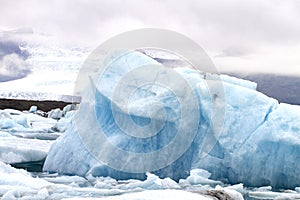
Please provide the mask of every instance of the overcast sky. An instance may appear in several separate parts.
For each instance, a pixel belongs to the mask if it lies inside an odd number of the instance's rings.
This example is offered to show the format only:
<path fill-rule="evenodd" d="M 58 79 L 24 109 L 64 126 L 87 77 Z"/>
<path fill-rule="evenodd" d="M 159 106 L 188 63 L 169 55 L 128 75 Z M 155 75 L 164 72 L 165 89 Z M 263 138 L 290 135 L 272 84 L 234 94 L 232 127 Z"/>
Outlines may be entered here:
<path fill-rule="evenodd" d="M 213 59 L 217 66 L 222 70 L 243 71 L 247 72 L 258 71 L 278 73 L 300 74 L 300 0 L 228 0 L 224 1 L 208 0 L 187 0 L 183 1 L 161 0 L 133 0 L 129 1 L 115 0 L 92 1 L 76 0 L 50 0 L 46 1 L 34 0 L 8 0 L 0 0 L 0 29 L 7 30 L 22 27 L 31 27 L 36 31 L 52 34 L 60 41 L 97 46 L 109 38 L 120 33 L 134 29 L 147 27 L 156 28 L 164 28 L 182 33 L 195 41 L 205 49 Z"/>

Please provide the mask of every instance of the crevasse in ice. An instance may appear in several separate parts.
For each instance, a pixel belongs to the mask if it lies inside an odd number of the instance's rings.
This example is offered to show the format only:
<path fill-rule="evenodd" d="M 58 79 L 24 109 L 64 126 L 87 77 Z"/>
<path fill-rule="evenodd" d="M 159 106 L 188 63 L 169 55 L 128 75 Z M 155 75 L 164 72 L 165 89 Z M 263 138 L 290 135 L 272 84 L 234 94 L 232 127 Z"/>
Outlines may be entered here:
<path fill-rule="evenodd" d="M 220 76 L 202 73 L 193 69 L 181 68 L 164 70 L 162 66 L 154 60 L 138 52 L 131 52 L 112 62 L 96 84 L 95 94 L 90 97 L 94 100 L 83 102 L 77 114 L 77 120 L 73 120 L 66 132 L 53 144 L 45 162 L 44 171 L 57 172 L 84 176 L 88 174 L 95 176 L 110 176 L 117 179 L 145 178 L 145 173 L 136 169 L 142 169 L 135 163 L 137 155 L 147 155 L 153 152 L 162 152 L 152 160 L 144 160 L 146 170 L 149 162 L 160 167 L 151 171 L 162 178 L 169 177 L 175 180 L 188 177 L 190 169 L 201 168 L 209 171 L 214 179 L 230 183 L 238 183 L 242 182 L 249 186 L 256 186 L 269 185 L 280 188 L 292 188 L 300 184 L 300 176 L 298 172 L 300 168 L 300 106 L 280 104 L 275 100 L 257 91 L 255 83 L 227 76 Z M 151 82 L 152 73 L 157 73 L 158 80 L 164 83 L 166 87 L 159 85 L 139 84 L 144 81 L 142 77 Z M 150 67 L 141 72 L 142 76 L 136 76 L 129 74 L 143 66 L 153 64 L 160 66 L 152 72 Z M 102 137 L 93 137 L 99 128 L 103 131 L 105 142 L 97 140 Z M 163 160 L 170 160 L 170 156 L 176 158 L 173 162 L 169 163 Z M 185 137 L 177 138 L 181 133 L 190 134 Z M 119 152 L 111 150 L 111 146 L 117 147 Z M 169 151 L 164 151 L 164 147 L 172 146 Z M 176 151 L 183 151 L 181 155 L 176 155 Z M 176 79 L 177 74 L 184 80 Z M 118 94 L 114 92 L 121 88 Z M 93 124 L 95 118 L 97 123 Z"/>

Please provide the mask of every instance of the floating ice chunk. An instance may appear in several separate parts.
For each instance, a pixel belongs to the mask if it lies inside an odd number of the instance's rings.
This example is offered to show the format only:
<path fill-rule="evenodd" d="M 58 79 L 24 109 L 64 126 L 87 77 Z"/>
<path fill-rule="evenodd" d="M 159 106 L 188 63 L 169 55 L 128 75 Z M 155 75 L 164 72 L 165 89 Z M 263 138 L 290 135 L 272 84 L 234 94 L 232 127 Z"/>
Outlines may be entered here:
<path fill-rule="evenodd" d="M 162 183 L 163 188 L 168 189 L 179 189 L 181 188 L 178 183 L 173 180 L 169 178 L 165 178 L 161 181 Z"/>
<path fill-rule="evenodd" d="M 247 193 L 246 189 L 245 189 L 243 184 L 241 182 L 240 184 L 232 185 L 225 187 L 227 189 L 234 190 L 242 194 L 246 194 Z"/>
<path fill-rule="evenodd" d="M 31 177 L 29 173 L 24 170 L 20 169 L 16 169 L 0 161 L 0 185 L 14 186 L 18 186 L 29 187 L 35 189 L 39 189 L 45 186 L 49 185 L 51 184 L 41 179 L 35 179 Z"/>
<path fill-rule="evenodd" d="M 8 129 L 14 127 L 16 123 L 13 121 L 11 115 L 6 111 L 1 111 L 0 109 L 0 129 Z"/>
<path fill-rule="evenodd" d="M 220 186 L 216 186 L 216 188 L 214 189 L 221 191 L 223 191 L 231 197 L 232 199 L 237 200 L 244 200 L 244 199 L 241 193 L 240 193 L 235 190 L 227 188 L 224 188 Z"/>
<path fill-rule="evenodd" d="M 6 132 L 0 131 L 0 137 L 12 137 L 12 135 L 10 133 Z"/>
<path fill-rule="evenodd" d="M 67 176 L 52 178 L 33 178 L 29 173 L 24 170 L 20 169 L 15 169 L 9 165 L 5 164 L 0 161 L 0 195 L 1 199 L 7 200 L 16 199 L 59 199 L 78 196 L 82 198 L 89 196 L 101 197 L 109 195 L 113 195 L 125 193 L 127 191 L 116 189 L 99 189 L 91 187 L 78 187 L 78 185 L 85 186 L 86 180 L 82 178 L 73 176 L 67 177 Z M 48 182 L 46 179 L 55 183 Z"/>
<path fill-rule="evenodd" d="M 11 115 L 20 115 L 24 114 L 24 113 L 18 110 L 12 109 L 5 109 L 2 111 L 9 113 Z"/>
<path fill-rule="evenodd" d="M 58 184 L 70 185 L 70 184 L 74 183 L 77 185 L 75 186 L 82 187 L 88 185 L 88 181 L 84 178 L 77 176 L 61 176 L 57 177 L 48 177 L 42 178 L 45 180 L 51 183 Z"/>
<path fill-rule="evenodd" d="M 181 188 L 187 188 L 191 186 L 190 182 L 185 179 L 180 179 L 178 183 L 179 184 Z"/>
<path fill-rule="evenodd" d="M 22 126 L 18 126 L 19 125 L 15 123 L 14 120 L 10 119 L 11 118 L 7 118 L 5 119 L 1 119 L 0 124 L 0 129 L 7 129 L 11 128 L 16 127 L 16 126 L 20 127 Z"/>
<path fill-rule="evenodd" d="M 128 184 L 124 187 L 127 189 L 140 188 L 152 190 L 157 189 L 163 189 L 163 187 L 162 180 L 157 176 L 153 174 L 149 173 L 147 173 L 147 179 L 143 181 L 138 181 L 131 183 Z"/>
<path fill-rule="evenodd" d="M 76 111 L 71 110 L 73 111 L 70 111 L 66 112 L 65 116 L 58 120 L 58 121 L 53 128 L 53 129 L 58 131 L 61 132 L 65 132 L 70 125 L 71 123 L 72 117 L 74 116 L 75 112 Z"/>
<path fill-rule="evenodd" d="M 57 122 L 57 120 L 52 119 L 43 117 L 36 114 L 30 113 L 23 113 L 19 115 L 11 115 L 13 122 L 16 122 L 9 128 L 4 130 L 14 136 L 25 138 L 33 139 L 50 140 L 54 140 L 59 137 L 62 133 L 54 133 L 52 129 L 51 129 Z M 0 119 L 0 123 L 1 125 L 1 121 Z"/>
<path fill-rule="evenodd" d="M 135 188 L 152 189 L 179 189 L 180 187 L 175 181 L 169 178 L 161 179 L 157 176 L 153 174 L 149 173 L 147 173 L 147 179 L 144 181 L 139 181 L 131 183 L 130 183 L 127 185 L 126 186 L 127 190 L 129 188 Z"/>
<path fill-rule="evenodd" d="M 59 132 L 53 132 L 55 133 L 51 132 L 50 133 L 48 132 L 13 132 L 9 133 L 13 136 L 15 136 L 21 138 L 33 139 L 44 140 L 56 140 L 60 135 L 61 137 L 61 133 Z"/>
<path fill-rule="evenodd" d="M 61 132 L 65 132 L 70 124 L 72 119 L 70 118 L 61 118 L 55 125 L 53 128 L 55 131 Z"/>
<path fill-rule="evenodd" d="M 63 115 L 63 111 L 58 108 L 50 111 L 49 110 L 48 117 L 49 118 L 56 119 L 60 119 Z"/>
<path fill-rule="evenodd" d="M 21 125 L 25 128 L 30 128 L 29 124 L 28 123 L 27 117 L 24 115 L 20 115 L 15 117 L 14 118 L 14 119 L 16 123 Z"/>
<path fill-rule="evenodd" d="M 71 111 L 76 109 L 76 105 L 74 104 L 68 104 L 70 105 L 66 105 L 63 109 L 63 116 L 66 117 L 66 114 Z"/>
<path fill-rule="evenodd" d="M 46 157 L 52 143 L 51 141 L 42 140 L 28 139 L 18 138 L 13 136 L 11 137 L 5 137 L 1 138 L 0 143 L 0 161 L 11 164 L 14 163 L 37 161 L 44 160 Z"/>
<path fill-rule="evenodd" d="M 26 130 L 29 132 L 51 132 L 51 129 L 57 122 L 58 121 L 51 118 L 46 118 L 36 114 L 30 113 L 28 114 L 26 114 L 27 120 L 31 127 L 31 128 Z"/>
<path fill-rule="evenodd" d="M 260 191 L 256 191 L 254 192 L 249 192 L 249 196 L 253 198 L 260 199 L 272 199 L 281 200 L 294 199 L 298 199 L 300 198 L 300 194 L 296 193 L 297 194 L 293 193 L 276 192 L 268 191 L 264 191 L 258 192 Z"/>
<path fill-rule="evenodd" d="M 254 191 L 264 192 L 267 191 L 271 191 L 272 189 L 272 187 L 270 186 L 265 186 L 263 187 L 255 188 Z"/>
<path fill-rule="evenodd" d="M 24 115 L 11 115 L 6 111 L 0 111 L 0 129 L 10 129 L 14 128 L 16 129 L 25 130 L 25 128 L 29 128 L 29 127 L 26 116 Z"/>
<path fill-rule="evenodd" d="M 12 167 L 9 165 L 5 164 L 0 161 L 0 195 L 1 199 L 6 200 L 26 198 L 27 196 L 27 199 L 43 199 L 40 197 L 45 197 L 46 194 L 44 189 L 42 188 L 51 185 L 51 183 L 49 183 L 41 179 L 39 179 L 31 177 L 29 173 L 24 170 L 20 169 L 16 169 Z M 38 191 L 41 189 L 43 191 Z M 35 198 L 32 197 L 35 196 Z"/>
<path fill-rule="evenodd" d="M 37 111 L 37 106 L 31 106 L 29 110 L 29 113 L 36 113 Z"/>
<path fill-rule="evenodd" d="M 11 109 L 6 109 L 4 110 L 0 110 L 0 129 L 4 130 L 4 128 L 6 132 L 15 133 L 38 132 L 51 132 L 51 127 L 53 127 L 57 121 L 52 119 L 43 117 L 36 114 L 30 113 L 22 113 L 22 112 Z"/>
<path fill-rule="evenodd" d="M 200 184 L 204 185 L 206 184 L 211 185 L 215 184 L 213 185 L 222 184 L 220 183 L 222 182 L 209 179 L 209 178 L 211 175 L 212 174 L 207 171 L 202 169 L 194 169 L 190 171 L 190 176 L 188 176 L 186 180 L 192 185 Z"/>
<path fill-rule="evenodd" d="M 1 121 L 3 119 L 10 119 L 13 117 L 11 117 L 9 112 L 8 111 L 4 111 L 0 110 L 0 117 Z"/>
<path fill-rule="evenodd" d="M 97 181 L 94 186 L 96 188 L 107 189 L 111 189 L 114 188 L 110 185 L 106 183 L 101 181 Z"/>

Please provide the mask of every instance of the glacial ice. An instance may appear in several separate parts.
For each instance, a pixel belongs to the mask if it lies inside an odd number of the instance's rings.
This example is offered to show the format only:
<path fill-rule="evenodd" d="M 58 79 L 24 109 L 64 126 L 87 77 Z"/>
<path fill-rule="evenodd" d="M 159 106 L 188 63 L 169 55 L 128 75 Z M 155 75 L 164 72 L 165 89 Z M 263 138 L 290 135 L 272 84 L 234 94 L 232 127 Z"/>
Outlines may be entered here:
<path fill-rule="evenodd" d="M 104 197 L 103 199 L 106 200 L 125 200 L 123 199 L 130 200 L 141 200 L 139 199 L 148 200 L 166 199 L 179 200 L 185 199 L 192 200 L 212 200 L 213 198 L 208 196 L 200 195 L 199 194 L 186 191 L 178 190 L 148 190 L 146 191 L 138 192 L 134 193 L 130 193 L 117 196 Z M 80 200 L 80 198 L 72 198 L 69 200 Z M 92 200 L 92 199 L 93 198 L 89 199 Z"/>
<path fill-rule="evenodd" d="M 215 185 L 222 184 L 220 183 L 222 182 L 209 179 L 210 176 L 211 178 L 211 173 L 208 172 L 208 171 L 201 169 L 194 169 L 190 171 L 190 175 L 188 176 L 186 180 L 192 185 L 200 184 L 205 185 Z"/>
<path fill-rule="evenodd" d="M 36 114 L 32 113 L 21 112 L 13 109 L 3 109 L 5 110 L 0 110 L 0 129 L 4 131 L 12 133 L 21 132 L 49 132 L 51 128 L 52 127 L 56 124 L 56 120 L 49 118 L 45 118 Z"/>
<path fill-rule="evenodd" d="M 63 111 L 58 108 L 57 109 L 51 110 L 48 114 L 48 118 L 57 119 L 57 120 L 61 118 L 62 118 L 63 114 Z"/>
<path fill-rule="evenodd" d="M 37 106 L 31 106 L 29 110 L 29 113 L 36 113 L 37 111 Z"/>
<path fill-rule="evenodd" d="M 63 133 L 64 132 L 65 132 L 71 123 L 72 117 L 74 116 L 75 112 L 76 111 L 72 110 L 67 112 L 66 112 L 62 118 L 58 120 L 58 122 L 54 125 L 53 129 Z"/>
<path fill-rule="evenodd" d="M 26 112 L 26 113 L 11 109 L 5 109 L 0 111 L 0 161 L 10 164 L 21 163 L 26 162 L 41 161 L 45 159 L 51 146 L 53 142 L 52 140 L 56 139 L 60 135 L 50 130 L 56 124 L 55 120 L 42 117 L 36 114 Z"/>
<path fill-rule="evenodd" d="M 185 107 L 191 115 L 183 129 L 190 130 L 189 123 L 197 111 L 200 117 L 196 136 L 190 145 L 178 160 L 167 166 L 151 172 L 162 178 L 170 177 L 175 180 L 188 177 L 191 169 L 201 168 L 210 172 L 213 179 L 232 184 L 243 182 L 246 186 L 259 186 L 270 185 L 276 188 L 293 188 L 300 185 L 300 178 L 299 174 L 300 164 L 300 107 L 286 104 L 280 104 L 275 100 L 255 90 L 257 84 L 227 76 L 221 76 L 224 95 L 222 95 L 222 88 L 213 87 L 219 76 L 200 73 L 192 69 L 178 68 L 174 70 L 186 80 L 196 94 L 199 110 L 189 106 Z M 125 100 L 113 98 L 113 93 L 122 77 L 131 70 L 137 69 L 140 65 L 153 64 L 159 65 L 157 62 L 138 52 L 131 52 L 113 62 L 98 83 L 98 89 L 95 96 L 96 106 L 93 101 L 84 105 L 79 110 L 83 108 L 92 110 L 96 110 L 97 119 L 109 142 L 125 151 L 140 153 L 147 153 L 159 149 L 175 137 L 174 135 L 179 129 L 177 125 L 181 113 L 173 93 L 159 87 L 150 87 L 136 88 L 134 95 L 130 96 L 129 109 L 126 109 Z M 133 173 L 115 169 L 107 165 L 101 160 L 95 158 L 86 147 L 78 131 L 78 125 L 85 125 L 86 135 L 95 129 L 90 126 L 91 116 L 88 110 L 84 115 L 80 115 L 80 122 L 73 120 L 65 133 L 52 146 L 44 166 L 44 171 L 72 174 L 83 176 L 89 175 L 96 176 L 109 176 L 117 179 L 146 178 L 145 173 Z M 160 113 L 154 106 L 158 103 L 165 109 L 168 119 L 165 125 L 149 144 L 140 142 L 135 138 L 124 136 L 124 132 L 117 127 L 119 125 L 131 130 L 133 134 L 138 134 L 133 127 L 125 126 L 135 121 L 138 125 L 147 124 L 150 118 L 156 122 L 162 119 Z M 91 139 L 90 144 L 99 151 L 99 155 L 104 158 L 111 157 L 122 164 L 130 165 L 132 157 L 122 157 L 117 154 L 112 155 L 106 145 L 98 147 L 99 141 Z M 219 110 L 221 120 L 211 124 L 211 120 L 214 116 L 214 110 Z M 211 125 L 213 130 L 220 130 L 219 134 L 206 137 Z M 185 94 L 185 87 L 177 87 L 179 94 Z M 164 77 L 170 87 L 179 83 L 168 82 L 168 77 Z M 123 123 L 118 125 L 114 116 Z M 167 159 L 168 155 L 162 153 L 161 157 Z M 120 115 L 116 116 L 112 115 L 117 110 Z M 201 178 L 190 181 L 201 182 Z M 225 111 L 223 118 L 222 114 L 223 108 Z M 154 115 L 148 116 L 153 111 Z M 192 99 L 189 105 L 193 105 Z"/>
<path fill-rule="evenodd" d="M 16 163 L 28 162 L 35 161 L 40 161 L 45 159 L 50 148 L 53 142 L 52 141 L 31 139 L 21 138 L 20 138 L 13 136 L 9 137 L 5 137 L 1 138 L 0 143 L 0 161 L 11 164 Z"/>

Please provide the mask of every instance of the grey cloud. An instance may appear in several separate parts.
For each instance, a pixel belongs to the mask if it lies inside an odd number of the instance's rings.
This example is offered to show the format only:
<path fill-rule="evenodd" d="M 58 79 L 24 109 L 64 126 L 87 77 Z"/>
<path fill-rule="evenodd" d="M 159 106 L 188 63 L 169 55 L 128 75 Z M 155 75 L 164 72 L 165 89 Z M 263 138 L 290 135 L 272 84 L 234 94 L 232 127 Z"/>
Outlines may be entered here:
<path fill-rule="evenodd" d="M 21 49 L 22 43 L 17 38 L 18 35 L 28 31 L 29 30 L 21 29 L 16 31 L 8 32 L 0 32 L 0 82 L 8 81 L 17 79 L 22 78 L 28 75 L 31 71 L 28 65 L 25 61 L 30 55 L 26 48 L 25 49 Z"/>
<path fill-rule="evenodd" d="M 252 52 L 253 50 L 250 49 L 245 47 L 239 46 L 233 46 L 229 47 L 225 49 L 219 54 L 214 57 L 238 57 L 246 55 Z"/>
<path fill-rule="evenodd" d="M 239 57 L 245 55 L 258 53 L 261 48 L 271 49 L 280 48 L 298 49 L 293 47 L 300 46 L 300 1 L 296 0 L 246 0 L 242 1 L 238 0 L 209 0 L 205 1 L 193 0 L 182 1 L 164 0 L 142 0 L 138 1 L 106 0 L 101 1 L 93 0 L 88 1 L 80 0 L 58 0 L 48 1 L 30 0 L 26 1 L 16 0 L 1 2 L 0 13 L 0 24 L 5 28 L 15 28 L 23 26 L 32 27 L 37 30 L 56 35 L 59 41 L 74 43 L 86 43 L 95 46 L 115 35 L 129 30 L 148 27 L 157 28 L 164 28 L 179 32 L 189 37 L 201 45 L 209 52 L 216 55 Z"/>
<path fill-rule="evenodd" d="M 26 76 L 31 73 L 31 71 L 28 65 L 25 61 L 16 54 L 14 53 L 6 55 L 5 55 L 1 61 L 0 59 L 0 82 L 3 82 L 17 79 L 22 78 Z"/>
<path fill-rule="evenodd" d="M 216 0 L 208 1 L 201 1 L 193 0 L 177 2 L 169 0 L 161 1 L 156 0 L 152 1 L 123 1 L 119 0 L 107 1 L 97 1 L 93 0 L 88 2 L 80 0 L 55 1 L 39 1 L 35 0 L 23 1 L 12 0 L 1 4 L 1 24 L 17 26 L 33 26 L 34 28 L 41 29 L 54 34 L 60 34 L 65 39 L 72 38 L 83 41 L 87 40 L 92 41 L 97 41 L 102 37 L 108 37 L 133 28 L 153 27 L 166 28 L 184 33 L 191 37 L 195 40 L 206 43 L 216 48 L 218 45 L 224 48 L 229 45 L 235 45 L 239 43 L 249 43 L 249 45 L 258 45 L 261 43 L 282 43 L 300 41 L 300 26 L 298 20 L 300 17 L 300 9 L 298 1 L 274 1 L 270 0 L 262 1 L 257 0 L 241 1 L 236 0 L 220 1 Z"/>

